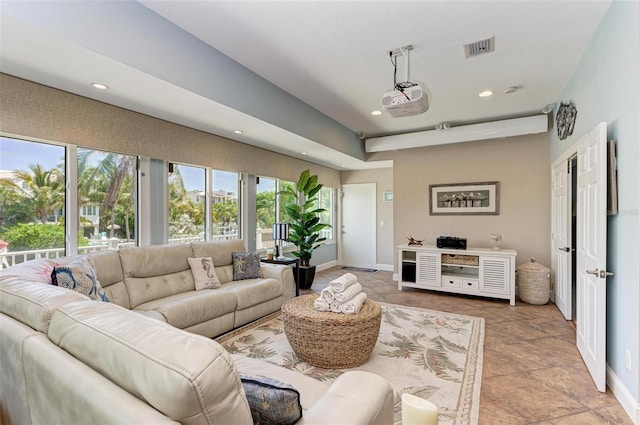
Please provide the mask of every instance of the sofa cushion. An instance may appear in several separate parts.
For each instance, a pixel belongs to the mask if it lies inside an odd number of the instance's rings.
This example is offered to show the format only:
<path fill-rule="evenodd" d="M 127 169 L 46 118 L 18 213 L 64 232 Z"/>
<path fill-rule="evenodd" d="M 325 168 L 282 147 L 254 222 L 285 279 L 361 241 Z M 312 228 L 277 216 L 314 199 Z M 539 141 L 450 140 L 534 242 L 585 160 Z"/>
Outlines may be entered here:
<path fill-rule="evenodd" d="M 119 251 L 124 277 L 124 281 L 129 297 L 130 305 L 132 309 L 144 303 L 184 292 L 196 290 L 187 258 L 192 257 L 192 251 L 189 245 L 156 245 L 123 249 Z"/>
<path fill-rule="evenodd" d="M 274 279 L 248 279 L 246 280 L 229 282 L 223 286 L 224 290 L 233 293 L 237 300 L 236 310 L 240 310 L 252 307 L 256 305 L 282 296 L 284 288 L 282 281 Z"/>
<path fill-rule="evenodd" d="M 302 408 L 300 402 L 300 394 L 293 386 L 272 378 L 270 378 L 260 375 L 255 375 L 240 373 L 241 380 L 251 411 L 254 423 L 260 425 L 292 425 L 299 421 L 302 416 Z"/>
<path fill-rule="evenodd" d="M 9 281 L 1 281 L 0 286 L 0 312 L 41 332 L 47 332 L 52 315 L 59 306 L 81 300 L 90 300 L 87 296 L 65 288 L 56 287 L 37 282 L 32 282 L 14 279 Z"/>
<path fill-rule="evenodd" d="M 95 265 L 97 277 L 101 285 L 111 302 L 126 308 L 130 308 L 130 303 L 128 294 L 124 282 L 124 278 L 119 253 L 114 250 L 96 251 L 87 255 L 93 259 Z"/>
<path fill-rule="evenodd" d="M 143 316 L 110 303 L 75 302 L 61 307 L 54 313 L 48 334 L 51 341 L 96 371 L 174 420 L 190 425 L 207 424 L 252 424 L 251 414 L 234 364 L 226 350 L 213 340 L 186 332 L 164 323 Z"/>
<path fill-rule="evenodd" d="M 207 289 L 216 289 L 221 287 L 221 283 L 216 273 L 213 261 L 212 261 L 211 257 L 200 257 L 196 258 L 188 258 L 189 263 L 194 280 L 195 288 L 196 290 Z"/>
<path fill-rule="evenodd" d="M 239 280 L 259 278 L 262 277 L 260 266 L 260 258 L 258 252 L 232 252 L 233 264 L 233 280 Z"/>
<path fill-rule="evenodd" d="M 152 310 L 158 312 L 164 316 L 166 322 L 180 329 L 186 328 L 190 326 L 210 320 L 231 312 L 235 311 L 237 303 L 235 293 L 223 289 L 213 290 L 191 291 L 147 302 L 138 306 L 136 310 Z"/>
<path fill-rule="evenodd" d="M 190 245 L 170 244 L 168 245 L 154 245 L 129 248 L 125 248 L 118 250 L 120 257 L 125 281 L 127 277 L 139 278 L 159 276 L 170 274 L 190 269 L 186 258 L 193 257 Z"/>
<path fill-rule="evenodd" d="M 193 276 L 190 269 L 171 274 L 152 277 L 138 278 L 125 278 L 125 284 L 129 296 L 131 308 L 134 309 L 143 304 L 151 301 L 158 300 L 174 295 L 187 292 L 195 292 L 195 286 L 193 280 Z"/>
<path fill-rule="evenodd" d="M 61 287 L 71 289 L 87 296 L 92 299 L 106 302 L 110 301 L 96 276 L 96 270 L 92 257 L 81 257 L 63 265 L 56 266 L 52 275 L 52 281 L 55 280 L 54 284 Z"/>
<path fill-rule="evenodd" d="M 211 257 L 216 267 L 231 265 L 233 264 L 232 256 L 232 252 L 236 252 L 245 251 L 244 240 L 235 240 L 208 242 L 195 242 L 191 244 L 193 254 L 192 257 Z"/>
<path fill-rule="evenodd" d="M 229 282 L 233 281 L 233 265 L 227 265 L 223 266 L 216 266 L 216 273 L 220 281 L 223 285 Z"/>

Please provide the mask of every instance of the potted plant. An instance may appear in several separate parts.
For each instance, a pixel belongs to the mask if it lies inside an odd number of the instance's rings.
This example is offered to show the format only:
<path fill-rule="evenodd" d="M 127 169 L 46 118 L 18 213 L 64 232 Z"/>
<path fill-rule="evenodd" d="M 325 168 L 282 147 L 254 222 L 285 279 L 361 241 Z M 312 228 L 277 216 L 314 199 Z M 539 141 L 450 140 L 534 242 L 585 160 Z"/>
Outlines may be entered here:
<path fill-rule="evenodd" d="M 321 223 L 319 214 L 327 210 L 317 207 L 318 199 L 317 195 L 324 185 L 318 183 L 318 175 L 311 175 L 310 170 L 305 170 L 301 174 L 296 185 L 297 192 L 290 187 L 277 193 L 292 201 L 284 206 L 290 221 L 290 228 L 288 241 L 294 244 L 298 250 L 291 253 L 299 259 L 299 270 L 296 271 L 299 289 L 309 289 L 315 276 L 316 267 L 309 264 L 313 251 L 327 239 L 320 235 L 321 230 L 332 226 L 325 223 Z"/>

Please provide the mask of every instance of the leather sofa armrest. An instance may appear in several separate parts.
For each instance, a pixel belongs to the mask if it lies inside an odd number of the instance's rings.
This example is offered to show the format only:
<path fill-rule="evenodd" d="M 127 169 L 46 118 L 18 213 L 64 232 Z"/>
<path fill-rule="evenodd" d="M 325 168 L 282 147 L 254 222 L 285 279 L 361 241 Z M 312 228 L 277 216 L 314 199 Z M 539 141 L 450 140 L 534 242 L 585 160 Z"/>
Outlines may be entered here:
<path fill-rule="evenodd" d="M 322 424 L 331 425 L 339 423 L 348 423 L 352 425 L 386 425 L 394 423 L 394 393 L 389 383 L 383 378 L 372 373 L 361 371 L 350 371 L 344 373 L 337 378 L 328 390 L 312 407 L 305 411 L 299 425 L 318 425 Z"/>
<path fill-rule="evenodd" d="M 284 286 L 284 290 L 286 294 L 292 294 L 295 289 L 295 283 L 293 274 L 293 270 L 290 266 L 286 265 L 275 264 L 265 263 L 261 263 L 261 270 L 264 278 L 272 278 L 282 282 Z"/>

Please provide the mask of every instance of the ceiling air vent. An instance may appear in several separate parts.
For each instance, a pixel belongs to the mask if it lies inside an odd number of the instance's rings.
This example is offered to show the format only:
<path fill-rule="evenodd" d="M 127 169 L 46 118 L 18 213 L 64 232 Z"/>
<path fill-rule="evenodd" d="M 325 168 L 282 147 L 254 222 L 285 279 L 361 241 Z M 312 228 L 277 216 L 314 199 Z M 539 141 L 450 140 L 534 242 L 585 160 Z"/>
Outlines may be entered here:
<path fill-rule="evenodd" d="M 493 52 L 495 49 L 495 36 L 487 39 L 464 45 L 465 57 L 469 58 Z"/>

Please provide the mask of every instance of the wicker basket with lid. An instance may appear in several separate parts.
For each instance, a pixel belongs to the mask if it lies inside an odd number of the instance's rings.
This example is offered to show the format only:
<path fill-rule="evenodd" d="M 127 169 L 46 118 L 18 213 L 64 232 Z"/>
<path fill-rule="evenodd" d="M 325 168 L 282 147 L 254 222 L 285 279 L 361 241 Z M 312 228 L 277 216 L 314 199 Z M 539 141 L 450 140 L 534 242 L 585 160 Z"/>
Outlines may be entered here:
<path fill-rule="evenodd" d="M 518 291 L 519 297 L 523 302 L 536 305 L 541 305 L 545 304 L 549 301 L 550 279 L 550 270 L 546 267 L 536 262 L 536 258 L 531 258 L 530 262 L 521 265 L 517 267 L 516 280 L 518 287 Z"/>

